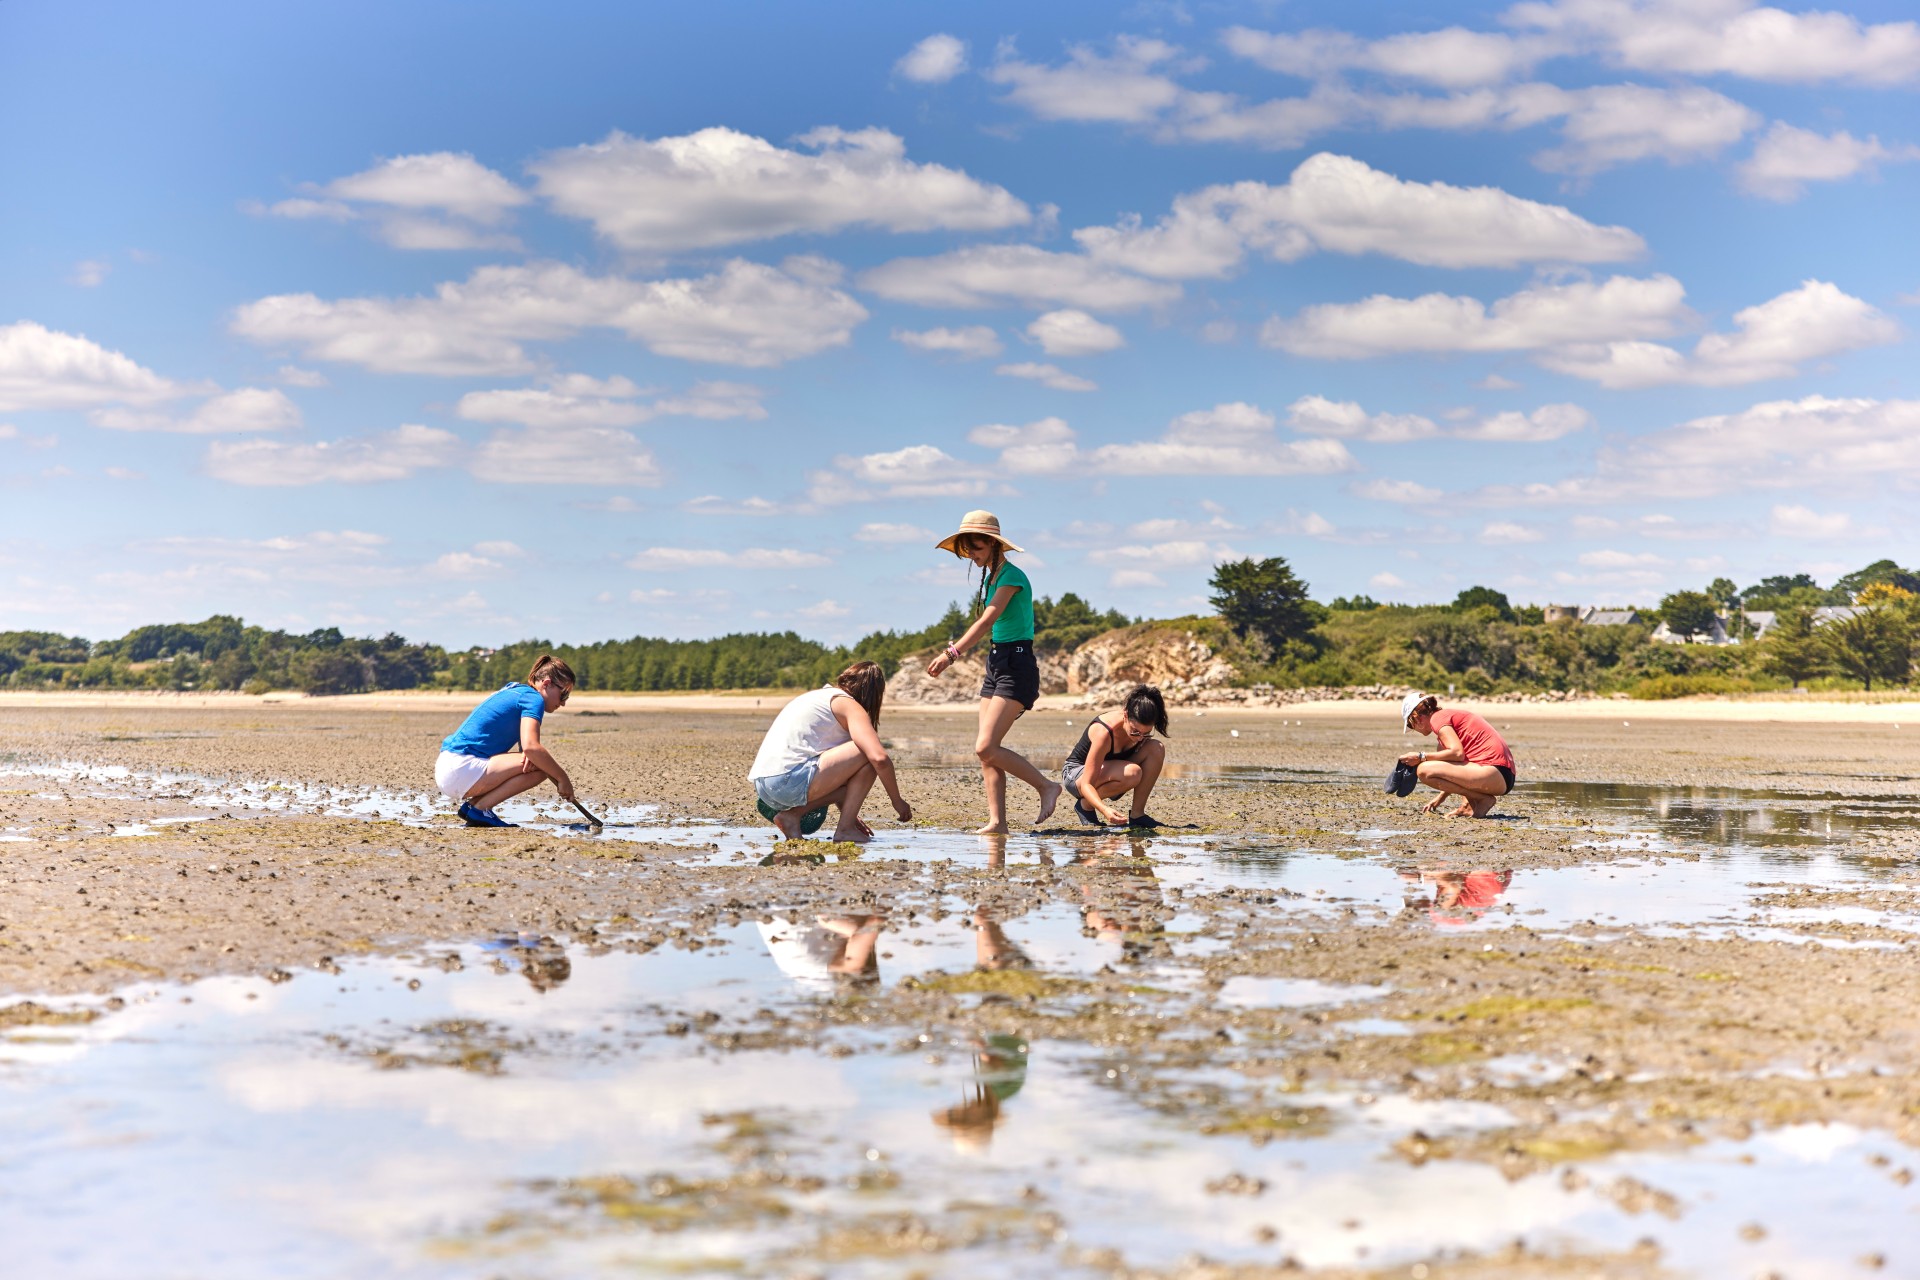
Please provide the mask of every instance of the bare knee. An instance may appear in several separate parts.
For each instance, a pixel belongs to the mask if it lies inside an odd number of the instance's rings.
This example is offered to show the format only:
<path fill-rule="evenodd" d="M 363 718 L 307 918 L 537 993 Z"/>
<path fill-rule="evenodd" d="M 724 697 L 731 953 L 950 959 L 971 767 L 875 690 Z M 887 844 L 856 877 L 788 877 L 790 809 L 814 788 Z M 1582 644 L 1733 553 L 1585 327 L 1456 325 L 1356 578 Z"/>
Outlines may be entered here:
<path fill-rule="evenodd" d="M 1137 759 L 1143 765 L 1151 764 L 1157 767 L 1164 762 L 1166 752 L 1163 744 L 1158 740 L 1150 738 L 1140 744 L 1137 753 Z"/>
<path fill-rule="evenodd" d="M 999 744 L 986 740 L 981 740 L 976 743 L 974 751 L 976 758 L 984 765 L 991 765 L 999 750 Z"/>
<path fill-rule="evenodd" d="M 1416 766 L 1416 776 L 1420 782 L 1433 786 L 1439 787 L 1445 785 L 1440 776 L 1442 772 L 1441 762 L 1433 761 L 1423 761 Z"/>

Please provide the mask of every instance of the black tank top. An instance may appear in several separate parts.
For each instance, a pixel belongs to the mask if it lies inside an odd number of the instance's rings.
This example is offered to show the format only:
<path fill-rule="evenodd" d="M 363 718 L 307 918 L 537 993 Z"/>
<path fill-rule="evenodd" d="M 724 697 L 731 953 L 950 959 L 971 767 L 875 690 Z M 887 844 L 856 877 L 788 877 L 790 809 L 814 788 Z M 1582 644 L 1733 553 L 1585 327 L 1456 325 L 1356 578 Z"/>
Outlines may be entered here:
<path fill-rule="evenodd" d="M 1097 716 L 1083 731 L 1077 743 L 1064 763 L 1084 765 L 1091 746 L 1090 732 L 1094 724 L 1099 724 L 1105 729 L 1110 742 L 1117 741 L 1111 727 Z M 1137 743 L 1123 752 L 1109 749 L 1106 758 L 1116 760 L 1130 760 L 1141 744 Z"/>

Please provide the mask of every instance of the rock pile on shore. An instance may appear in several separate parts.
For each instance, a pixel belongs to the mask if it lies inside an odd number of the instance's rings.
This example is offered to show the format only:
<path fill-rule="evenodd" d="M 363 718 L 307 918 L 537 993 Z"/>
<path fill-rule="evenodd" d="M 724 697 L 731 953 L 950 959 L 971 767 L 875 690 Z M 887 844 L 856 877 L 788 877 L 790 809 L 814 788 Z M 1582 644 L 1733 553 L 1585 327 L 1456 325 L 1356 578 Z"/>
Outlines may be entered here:
<path fill-rule="evenodd" d="M 1098 635 L 1070 652 L 1043 652 L 1038 655 L 1042 694 L 1077 694 L 1076 708 L 1102 708 L 1118 704 L 1136 684 L 1158 686 L 1169 706 L 1275 708 L 1325 701 L 1398 701 L 1411 692 L 1431 692 L 1451 701 L 1502 704 L 1575 702 L 1598 696 L 1587 691 L 1512 692 L 1482 696 L 1393 684 L 1281 688 L 1270 685 L 1235 686 L 1236 668 L 1193 632 L 1160 624 L 1143 624 Z M 984 676 L 986 647 L 980 646 L 937 679 L 929 678 L 924 670 L 937 649 L 909 655 L 888 685 L 888 702 L 908 706 L 949 705 L 976 701 Z"/>

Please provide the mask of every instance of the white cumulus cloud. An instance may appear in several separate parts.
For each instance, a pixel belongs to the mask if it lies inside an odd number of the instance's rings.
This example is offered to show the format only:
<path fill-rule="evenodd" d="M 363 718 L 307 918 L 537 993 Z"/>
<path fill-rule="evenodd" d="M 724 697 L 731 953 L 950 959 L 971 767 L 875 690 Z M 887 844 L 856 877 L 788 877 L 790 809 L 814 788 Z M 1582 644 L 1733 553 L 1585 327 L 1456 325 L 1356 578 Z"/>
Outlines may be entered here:
<path fill-rule="evenodd" d="M 148 404 L 186 393 L 187 389 L 145 368 L 125 355 L 78 335 L 53 330 L 29 320 L 0 326 L 0 411 L 81 408 L 104 404 Z"/>
<path fill-rule="evenodd" d="M 405 479 L 419 471 L 456 465 L 466 450 L 462 441 L 451 432 L 410 423 L 384 434 L 308 443 L 256 440 L 211 443 L 204 462 L 207 473 L 220 480 L 247 486 L 290 487 L 330 482 L 362 483 Z"/>
<path fill-rule="evenodd" d="M 1344 32 L 1320 29 L 1291 33 L 1274 33 L 1236 26 L 1223 33 L 1223 44 L 1236 55 L 1277 73 L 1316 79 L 1351 69 L 1429 83 L 1446 88 L 1464 88 L 1501 82 L 1523 73 L 1556 49 L 1549 41 L 1467 30 L 1456 26 L 1435 31 L 1401 33 L 1369 41 Z"/>
<path fill-rule="evenodd" d="M 278 389 L 244 388 L 214 395 L 185 417 L 121 408 L 97 409 L 90 416 L 95 425 L 115 430 L 168 432 L 190 434 L 233 434 L 289 430 L 301 427 L 303 419 L 297 405 Z"/>
<path fill-rule="evenodd" d="M 968 65 L 967 44 L 951 34 L 936 33 L 921 40 L 894 64 L 894 73 L 905 79 L 924 84 L 940 84 L 951 80 L 965 71 Z"/>
<path fill-rule="evenodd" d="M 458 376 L 530 372 L 536 366 L 523 343 L 563 339 L 589 327 L 615 329 L 659 354 L 683 359 L 766 367 L 846 344 L 867 311 L 845 293 L 765 265 L 733 260 L 702 277 L 645 281 L 616 276 L 591 276 L 558 262 L 482 267 L 462 282 L 444 282 L 429 296 L 324 300 L 310 293 L 270 296 L 237 308 L 230 324 L 235 333 L 262 346 L 297 348 L 310 358 L 358 365 L 376 371 Z"/>
<path fill-rule="evenodd" d="M 1846 512 L 1820 513 L 1804 505 L 1794 504 L 1779 504 L 1771 507 L 1768 530 L 1775 536 L 1815 539 L 1842 538 L 1854 532 L 1852 517 Z"/>
<path fill-rule="evenodd" d="M 1051 389 L 1072 392 L 1090 392 L 1098 389 L 1097 384 L 1086 378 L 1070 373 L 1051 363 L 1033 362 L 1017 362 L 997 366 L 995 372 L 999 375 L 1034 381 Z"/>
<path fill-rule="evenodd" d="M 646 140 L 616 132 L 600 143 L 547 153 L 530 166 L 540 192 L 557 212 L 590 221 L 601 236 L 624 249 L 651 252 L 711 248 L 794 234 L 827 234 L 858 226 L 897 232 L 1000 229 L 1029 222 L 1032 212 L 1008 191 L 945 166 L 908 161 L 903 139 L 883 129 L 818 128 L 799 137 L 796 151 L 732 129 L 715 126 L 682 136 Z"/>
<path fill-rule="evenodd" d="M 1618 389 L 1673 384 L 1725 386 L 1794 375 L 1804 362 L 1898 340 L 1899 325 L 1874 307 L 1827 282 L 1808 280 L 1799 288 L 1733 314 L 1735 332 L 1708 334 L 1699 339 L 1690 357 L 1667 345 L 1640 341 L 1620 341 L 1595 345 L 1583 344 L 1540 354 L 1537 361 L 1549 369 Z"/>
<path fill-rule="evenodd" d="M 475 479 L 505 484 L 546 484 L 658 486 L 664 479 L 652 453 L 629 432 L 606 427 L 574 426 L 499 430 L 478 447 L 468 465 Z"/>
<path fill-rule="evenodd" d="M 392 157 L 367 170 L 322 184 L 303 184 L 304 195 L 262 207 L 250 203 L 247 208 L 281 218 L 341 221 L 371 220 L 378 235 L 394 248 L 435 250 L 518 248 L 518 240 L 498 228 L 514 209 L 529 202 L 528 194 L 498 173 L 464 153 L 440 152 Z"/>
<path fill-rule="evenodd" d="M 1360 497 L 1376 501 L 1407 505 L 1429 505 L 1444 496 L 1443 491 L 1409 480 L 1378 479 L 1353 486 L 1353 492 Z"/>
<path fill-rule="evenodd" d="M 881 498 L 918 498 L 974 496 L 986 493 L 992 476 L 983 468 L 963 462 L 933 445 L 912 445 L 896 450 L 860 455 L 841 455 L 834 460 L 834 469 L 809 472 L 809 500 L 820 507 Z"/>
<path fill-rule="evenodd" d="M 956 327 L 939 327 L 918 331 L 895 328 L 890 335 L 893 340 L 912 349 L 934 353 L 951 355 L 959 359 L 977 359 L 998 356 L 1005 347 L 992 327 L 984 325 Z"/>
<path fill-rule="evenodd" d="M 1126 345 L 1125 338 L 1119 329 L 1103 323 L 1082 310 L 1064 309 L 1046 313 L 1036 318 L 1026 329 L 1027 336 L 1039 345 L 1049 356 L 1070 357 L 1098 354 L 1118 349 Z"/>
<path fill-rule="evenodd" d="M 1563 207 L 1525 199 L 1496 188 L 1405 181 L 1349 157 L 1322 152 L 1303 161 L 1281 186 L 1249 181 L 1213 186 L 1176 197 L 1172 211 L 1150 227 L 1135 221 L 1075 231 L 1075 238 L 1093 258 L 1146 275 L 1172 279 L 1225 276 L 1253 251 L 1277 261 L 1292 261 L 1319 250 L 1353 255 L 1377 253 L 1420 264 L 1450 267 L 1512 266 L 1543 261 L 1588 263 L 1627 260 L 1645 252 L 1644 240 L 1626 227 L 1595 225 Z"/>
<path fill-rule="evenodd" d="M 1407 352 L 1521 351 L 1572 344 L 1668 336 L 1687 315 L 1682 285 L 1669 275 L 1646 278 L 1615 276 L 1601 282 L 1537 283 L 1488 305 L 1474 298 L 1434 293 L 1411 299 L 1377 295 L 1356 303 L 1331 303 L 1307 307 L 1290 321 L 1275 317 L 1262 330 L 1262 342 L 1297 355 L 1324 358 L 1357 358 Z"/>
<path fill-rule="evenodd" d="M 1478 535 L 1478 541 L 1486 545 L 1498 546 L 1507 545 L 1521 545 L 1543 541 L 1546 535 L 1538 529 L 1510 521 L 1496 521 L 1485 524 Z"/>
<path fill-rule="evenodd" d="M 722 569 L 769 570 L 815 569 L 829 566 L 833 562 L 827 557 L 817 553 L 785 548 L 749 548 L 737 551 L 703 548 L 651 547 L 641 551 L 625 562 L 627 568 L 650 572 Z"/>
<path fill-rule="evenodd" d="M 1092 311 L 1129 311 L 1173 301 L 1181 295 L 1180 285 L 1147 279 L 1080 254 L 1051 251 L 1032 245 L 975 245 L 932 257 L 895 259 L 862 273 L 860 286 L 890 300 L 935 307 L 978 308 L 1015 304 L 1036 307 L 1069 307 Z"/>
<path fill-rule="evenodd" d="M 862 524 L 853 536 L 855 540 L 880 544 L 924 544 L 930 546 L 939 540 L 939 535 L 930 530 L 910 524 L 876 522 Z"/>
<path fill-rule="evenodd" d="M 1247 476 L 1252 475 L 1323 475 L 1349 470 L 1356 464 L 1343 442 L 1331 439 L 1284 441 L 1276 437 L 1274 416 L 1251 403 L 1231 402 L 1177 416 L 1158 439 L 1081 448 L 1068 424 L 1054 417 L 1023 427 L 996 426 L 977 428 L 969 437 L 974 443 L 1001 450 L 1000 468 L 1016 474 L 1157 475 Z"/>
<path fill-rule="evenodd" d="M 1842 130 L 1826 136 L 1776 121 L 1756 145 L 1752 155 L 1738 167 L 1741 185 L 1751 193 L 1779 201 L 1791 201 L 1803 194 L 1809 182 L 1835 182 L 1876 171 L 1880 164 L 1920 160 L 1920 148 L 1912 145 L 1886 146 L 1873 134 L 1861 140 Z"/>
<path fill-rule="evenodd" d="M 473 421 L 516 423 L 531 427 L 626 427 L 664 416 L 681 416 L 710 420 L 765 419 L 764 388 L 729 382 L 700 382 L 677 396 L 641 387 L 622 376 L 601 380 L 583 375 L 560 375 L 544 378 L 545 385 L 533 388 L 503 389 L 465 393 L 455 407 L 459 417 Z"/>
<path fill-rule="evenodd" d="M 983 73 L 988 80 L 1006 89 L 1005 100 L 1020 106 L 1042 119 L 1144 124 L 1155 120 L 1189 93 L 1163 72 L 1179 59 L 1180 49 L 1160 40 L 1122 36 L 1115 43 L 1111 54 L 1103 54 L 1086 45 L 1072 46 L 1065 64 L 1054 66 L 1026 62 L 1009 53 Z"/>
<path fill-rule="evenodd" d="M 1622 66 L 1636 70 L 1697 76 L 1729 75 L 1764 81 L 1799 83 L 1841 80 L 1893 85 L 1920 77 L 1920 24 L 1910 21 L 1865 25 L 1848 14 L 1818 10 L 1793 12 L 1744 0 L 1540 0 L 1515 5 L 1505 14 L 1508 25 L 1568 40 L 1571 49 L 1595 52 Z"/>

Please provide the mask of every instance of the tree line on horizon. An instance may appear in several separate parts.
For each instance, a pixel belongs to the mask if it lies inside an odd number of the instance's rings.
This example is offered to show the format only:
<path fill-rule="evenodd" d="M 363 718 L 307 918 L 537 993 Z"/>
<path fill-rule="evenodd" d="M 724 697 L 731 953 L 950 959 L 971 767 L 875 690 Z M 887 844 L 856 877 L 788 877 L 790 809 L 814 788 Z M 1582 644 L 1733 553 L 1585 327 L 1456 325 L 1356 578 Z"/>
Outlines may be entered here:
<path fill-rule="evenodd" d="M 1385 604 L 1360 594 L 1319 604 L 1281 556 L 1220 563 L 1212 576 L 1214 616 L 1149 621 L 1095 608 L 1073 592 L 1035 602 L 1037 650 L 1068 651 L 1101 633 L 1139 624 L 1198 633 L 1233 662 L 1243 683 L 1291 687 L 1396 684 L 1459 688 L 1471 694 L 1566 689 L 1660 697 L 1798 687 L 1871 688 L 1910 684 L 1920 648 L 1920 575 L 1883 558 L 1824 587 L 1807 574 L 1770 576 L 1743 589 L 1723 577 L 1701 589 L 1670 593 L 1635 626 L 1593 626 L 1547 621 L 1541 606 L 1515 606 L 1495 588 L 1472 586 L 1447 604 Z M 875 631 L 849 646 L 829 646 L 788 631 L 678 641 L 643 636 L 573 646 L 529 639 L 494 649 L 451 650 L 398 636 L 350 638 L 334 627 L 299 633 L 253 627 L 234 617 L 137 627 L 118 639 L 97 641 L 50 632 L 0 631 L 0 685 L 14 688 L 231 690 L 257 693 L 287 689 L 322 695 L 425 688 L 481 691 L 519 678 L 539 654 L 552 651 L 573 666 L 583 688 L 613 691 L 677 691 L 807 687 L 827 681 L 852 660 L 876 660 L 891 674 L 906 656 L 940 645 L 964 630 L 970 617 L 954 602 L 938 620 L 919 631 Z M 1760 610 L 1774 613 L 1773 625 L 1759 642 L 1725 646 L 1650 643 L 1655 623 L 1684 638 L 1708 633 L 1717 617 L 1736 639 Z M 1833 604 L 1851 606 L 1838 618 L 1816 612 Z"/>

